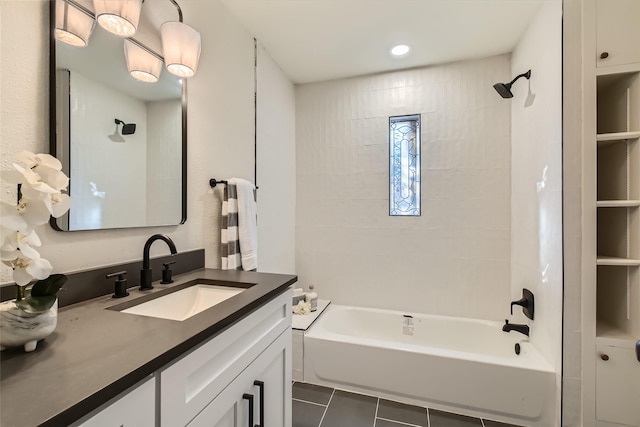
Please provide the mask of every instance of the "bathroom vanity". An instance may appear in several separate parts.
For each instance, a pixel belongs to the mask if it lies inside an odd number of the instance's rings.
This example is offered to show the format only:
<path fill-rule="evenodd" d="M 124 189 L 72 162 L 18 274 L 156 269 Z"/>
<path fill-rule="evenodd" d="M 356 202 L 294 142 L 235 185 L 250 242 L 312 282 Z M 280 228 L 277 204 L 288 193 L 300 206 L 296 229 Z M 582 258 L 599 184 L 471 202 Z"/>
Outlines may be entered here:
<path fill-rule="evenodd" d="M 150 292 L 131 291 L 130 297 L 115 300 L 109 295 L 60 309 L 57 330 L 31 354 L 14 351 L 2 353 L 2 412 L 0 422 L 1 426 L 114 426 L 246 426 L 253 417 L 253 424 L 291 426 L 291 286 L 296 280 L 296 276 L 206 269 L 180 275 L 171 286 L 158 285 Z M 196 279 L 228 286 L 238 285 L 243 291 L 199 313 L 180 321 L 127 313 L 116 308 L 154 299 L 154 293 L 166 293 L 168 288 L 178 288 Z"/>

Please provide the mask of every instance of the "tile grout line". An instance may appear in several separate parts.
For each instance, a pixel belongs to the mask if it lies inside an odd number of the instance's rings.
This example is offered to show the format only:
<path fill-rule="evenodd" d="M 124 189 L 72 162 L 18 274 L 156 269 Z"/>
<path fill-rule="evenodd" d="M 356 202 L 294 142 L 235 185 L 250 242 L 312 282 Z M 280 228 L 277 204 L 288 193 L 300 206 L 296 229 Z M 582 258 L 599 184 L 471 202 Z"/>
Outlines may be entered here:
<path fill-rule="evenodd" d="M 399 424 L 404 426 L 415 427 L 421 427 L 421 426 L 414 424 L 404 422 L 396 420 L 386 418 L 382 417 L 378 417 L 376 418 L 384 421 L 388 421 L 395 424 Z"/>
<path fill-rule="evenodd" d="M 321 426 L 327 411 L 328 411 L 328 408 L 335 393 L 335 388 L 334 388 L 331 395 L 324 412 L 323 411 L 323 415 L 318 426 L 319 427 Z"/>
<path fill-rule="evenodd" d="M 377 417 L 378 413 L 379 405 L 380 398 L 377 398 L 376 401 L 376 409 L 374 417 L 373 427 L 376 427 L 377 420 L 378 416 Z"/>
<path fill-rule="evenodd" d="M 481 425 L 483 427 L 485 427 L 484 420 L 481 418 L 480 417 Z"/>
<path fill-rule="evenodd" d="M 427 427 L 431 427 L 430 420 L 430 416 L 429 409 L 427 406 L 426 410 L 427 414 Z"/>
<path fill-rule="evenodd" d="M 315 402 L 305 400 L 297 398 L 292 398 L 292 400 L 297 401 L 304 403 L 310 404 L 318 406 L 326 407 L 327 405 Z"/>

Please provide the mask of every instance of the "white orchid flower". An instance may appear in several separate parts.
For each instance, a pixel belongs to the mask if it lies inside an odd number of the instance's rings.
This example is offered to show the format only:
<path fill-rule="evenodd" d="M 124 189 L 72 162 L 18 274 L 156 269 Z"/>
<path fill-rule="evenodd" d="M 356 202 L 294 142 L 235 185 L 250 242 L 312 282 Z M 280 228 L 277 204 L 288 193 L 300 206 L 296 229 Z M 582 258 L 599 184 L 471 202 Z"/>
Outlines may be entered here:
<path fill-rule="evenodd" d="M 34 230 L 35 226 L 48 223 L 50 216 L 58 217 L 67 212 L 70 206 L 70 196 L 61 192 L 68 187 L 69 179 L 61 170 L 63 166 L 59 160 L 48 154 L 34 154 L 25 150 L 16 156 L 17 161 L 25 165 L 13 164 L 15 170 L 2 172 L 3 181 L 20 184 L 20 199 L 17 205 L 4 202 L 0 203 L 0 258 L 3 263 L 13 268 L 13 280 L 20 286 L 28 285 L 33 279 L 42 280 L 48 278 L 53 269 L 49 261 L 41 257 L 35 247 L 40 247 L 42 242 Z"/>
<path fill-rule="evenodd" d="M 4 228 L 11 233 L 15 232 L 18 230 L 26 231 L 30 227 L 29 224 L 25 218 L 21 213 L 16 205 L 12 205 L 5 202 L 0 203 L 0 215 L 1 219 L 0 226 L 3 230 L 3 237 L 4 235 Z"/>
<path fill-rule="evenodd" d="M 51 213 L 47 205 L 45 200 L 33 200 L 23 197 L 18 205 L 12 205 L 5 203 L 0 203 L 0 212 L 1 218 L 0 227 L 8 232 L 13 233 L 19 231 L 27 235 L 35 226 L 45 224 L 49 221 Z"/>
<path fill-rule="evenodd" d="M 32 247 L 41 247 L 41 241 L 35 231 L 32 231 L 26 235 L 20 232 L 10 234 L 5 237 L 2 245 L 0 248 L 1 257 L 3 261 L 9 261 L 21 257 L 35 259 L 40 258 L 40 254 Z"/>
<path fill-rule="evenodd" d="M 66 213 L 70 209 L 71 203 L 71 199 L 69 195 L 65 194 L 52 194 L 46 203 L 49 211 L 54 218 L 58 218 Z"/>
<path fill-rule="evenodd" d="M 53 269 L 49 261 L 43 258 L 39 258 L 33 259 L 25 257 L 19 257 L 10 261 L 3 260 L 3 263 L 13 268 L 13 279 L 18 285 L 23 286 L 28 284 L 34 279 L 42 280 L 48 278 Z"/>
<path fill-rule="evenodd" d="M 62 165 L 60 161 L 55 157 L 45 153 L 35 154 L 28 151 L 22 151 L 16 155 L 16 159 L 24 164 L 29 168 L 31 168 L 42 165 L 46 166 L 59 171 L 62 169 Z"/>
<path fill-rule="evenodd" d="M 27 235 L 19 232 L 10 234 L 5 237 L 1 248 L 0 246 L 0 257 L 3 263 L 13 268 L 13 278 L 19 286 L 26 285 L 33 279 L 46 279 L 51 273 L 52 267 L 48 260 L 41 258 L 40 253 L 33 248 L 41 246 L 41 241 L 34 230 Z"/>
<path fill-rule="evenodd" d="M 45 166 L 38 166 L 31 169 L 23 167 L 14 163 L 14 167 L 23 177 L 20 183 L 22 183 L 24 187 L 29 187 L 36 191 L 47 194 L 59 193 L 68 186 L 69 179 L 63 172 L 52 169 Z"/>
<path fill-rule="evenodd" d="M 49 166 L 43 165 L 37 165 L 33 170 L 40 175 L 42 181 L 46 183 L 51 187 L 59 191 L 65 190 L 68 186 L 69 182 L 69 178 L 59 169 L 55 169 Z"/>
<path fill-rule="evenodd" d="M 56 218 L 61 216 L 69 210 L 71 201 L 70 197 L 66 194 L 58 192 L 52 193 L 46 193 L 38 191 L 28 185 L 24 185 L 21 190 L 23 196 L 22 200 L 26 199 L 26 202 L 35 205 L 41 203 L 46 208 L 47 212 L 45 223 L 50 215 Z"/>

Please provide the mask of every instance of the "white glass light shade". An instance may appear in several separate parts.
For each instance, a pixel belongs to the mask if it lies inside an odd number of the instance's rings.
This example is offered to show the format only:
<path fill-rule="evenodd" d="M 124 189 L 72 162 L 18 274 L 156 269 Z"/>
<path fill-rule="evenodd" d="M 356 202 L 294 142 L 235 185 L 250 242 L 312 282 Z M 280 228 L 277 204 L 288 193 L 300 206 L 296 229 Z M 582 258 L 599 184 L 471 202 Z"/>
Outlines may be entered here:
<path fill-rule="evenodd" d="M 191 27 L 181 22 L 166 22 L 161 25 L 161 34 L 164 60 L 168 71 L 175 75 L 182 77 L 191 77 L 196 74 L 201 48 L 201 34 Z"/>
<path fill-rule="evenodd" d="M 83 47 L 88 45 L 89 39 L 95 25 L 94 19 L 72 5 L 63 0 L 56 0 L 55 31 L 55 38 L 72 46 Z"/>
<path fill-rule="evenodd" d="M 132 76 L 138 80 L 145 82 L 154 83 L 158 81 L 160 76 L 163 64 L 161 60 L 129 40 L 125 38 L 124 43 L 124 52 L 128 70 Z"/>
<path fill-rule="evenodd" d="M 108 31 L 122 37 L 129 37 L 135 34 L 139 21 L 142 4 L 142 0 L 93 0 L 96 19 L 100 25 Z"/>

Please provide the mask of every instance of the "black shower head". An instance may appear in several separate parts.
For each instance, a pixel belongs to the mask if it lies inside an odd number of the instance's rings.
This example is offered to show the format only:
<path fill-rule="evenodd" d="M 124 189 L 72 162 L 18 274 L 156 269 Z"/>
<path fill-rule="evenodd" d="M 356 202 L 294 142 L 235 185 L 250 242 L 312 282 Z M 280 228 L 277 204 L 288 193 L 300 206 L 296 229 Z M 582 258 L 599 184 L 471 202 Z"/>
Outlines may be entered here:
<path fill-rule="evenodd" d="M 528 70 L 527 72 L 519 75 L 514 78 L 511 82 L 507 83 L 497 83 L 493 85 L 494 88 L 502 98 L 513 98 L 513 93 L 511 92 L 511 88 L 515 81 L 522 77 L 529 79 L 531 75 L 531 70 Z"/>
<path fill-rule="evenodd" d="M 508 83 L 497 83 L 493 85 L 493 86 L 498 93 L 498 94 L 504 98 L 511 98 L 514 96 L 513 95 L 510 89 L 512 84 Z"/>
<path fill-rule="evenodd" d="M 136 128 L 136 124 L 132 123 L 133 124 L 127 124 L 122 121 L 118 119 L 115 119 L 115 123 L 118 124 L 122 124 L 123 126 L 122 131 L 122 135 L 130 135 L 135 133 Z"/>

